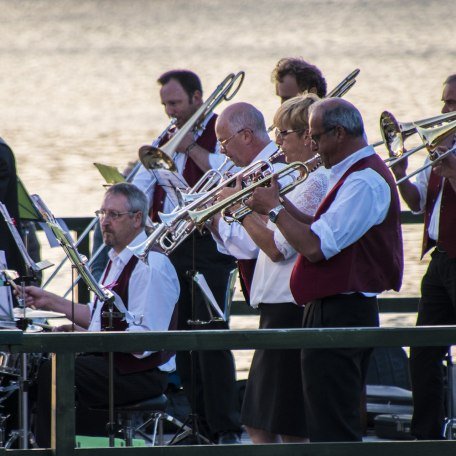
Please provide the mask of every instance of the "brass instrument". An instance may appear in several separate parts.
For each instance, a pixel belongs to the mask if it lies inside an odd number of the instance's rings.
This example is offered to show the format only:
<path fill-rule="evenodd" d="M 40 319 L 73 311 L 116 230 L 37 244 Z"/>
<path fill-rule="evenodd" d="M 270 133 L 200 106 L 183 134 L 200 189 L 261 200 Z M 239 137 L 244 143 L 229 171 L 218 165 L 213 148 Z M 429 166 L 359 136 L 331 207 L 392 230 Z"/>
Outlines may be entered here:
<path fill-rule="evenodd" d="M 442 126 L 431 128 L 425 128 L 417 126 L 415 128 L 424 144 L 414 149 L 419 149 L 426 148 L 428 152 L 430 161 L 420 168 L 398 180 L 396 183 L 398 185 L 414 176 L 425 169 L 444 159 L 447 156 L 452 153 L 456 152 L 456 145 L 444 152 L 439 152 L 437 149 L 439 145 L 442 141 L 456 132 L 456 120 L 454 121 Z M 397 160 L 402 159 L 407 154 L 405 154 Z"/>
<path fill-rule="evenodd" d="M 327 94 L 325 98 L 341 97 L 349 91 L 353 86 L 356 82 L 356 76 L 360 73 L 360 69 L 355 69 L 342 81 L 331 91 Z"/>
<path fill-rule="evenodd" d="M 267 161 L 258 161 L 230 176 L 224 176 L 220 174 L 221 180 L 216 186 L 214 181 L 202 186 L 197 183 L 192 190 L 198 187 L 202 190 L 200 193 L 189 193 L 192 197 L 196 197 L 196 199 L 168 214 L 158 214 L 163 222 L 156 226 L 148 238 L 141 244 L 128 247 L 135 256 L 146 262 L 148 253 L 155 247 L 159 248 L 162 252 L 168 255 L 190 235 L 197 227 L 188 215 L 189 210 L 194 210 L 214 203 L 223 189 L 228 187 L 236 182 L 239 177 L 243 177 L 243 181 L 244 185 L 250 185 L 255 176 L 264 176 L 273 172 L 272 165 Z M 209 170 L 205 175 L 211 176 L 214 170 Z M 223 163 L 217 172 L 225 165 Z M 215 185 L 210 189 L 208 185 Z M 204 177 L 199 182 L 204 182 Z"/>
<path fill-rule="evenodd" d="M 205 209 L 197 210 L 188 210 L 188 216 L 197 226 L 201 226 L 213 217 L 213 216 L 221 211 L 226 223 L 241 222 L 242 218 L 249 214 L 252 210 L 246 206 L 245 201 L 250 198 L 257 187 L 266 186 L 270 183 L 274 174 L 272 174 L 257 180 L 247 187 L 225 199 Z M 275 173 L 279 179 L 286 176 L 291 177 L 291 182 L 281 187 L 279 193 L 283 196 L 305 180 L 306 180 L 309 174 L 317 169 L 321 164 L 320 156 L 317 153 L 314 157 L 304 162 L 293 162 L 285 166 Z M 241 206 L 228 215 L 226 211 L 236 205 Z M 296 178 L 296 172 L 300 173 Z"/>
<path fill-rule="evenodd" d="M 406 139 L 417 132 L 416 127 L 417 126 L 424 128 L 432 127 L 445 122 L 450 122 L 456 119 L 456 112 L 439 115 L 429 118 L 423 119 L 413 122 L 398 122 L 395 118 L 389 111 L 383 111 L 380 117 L 380 128 L 382 140 L 371 145 L 374 147 L 384 144 L 389 153 L 390 157 L 386 162 L 394 161 L 398 158 L 403 156 L 405 152 L 404 143 Z M 412 155 L 409 152 L 406 156 Z M 424 147 L 420 147 L 419 151 Z"/>
<path fill-rule="evenodd" d="M 174 162 L 171 165 L 173 155 L 176 151 L 184 136 L 191 131 L 200 129 L 206 120 L 222 100 L 229 101 L 237 94 L 243 82 L 245 76 L 245 72 L 241 71 L 236 74 L 231 73 L 221 82 L 209 97 L 166 144 L 160 147 L 153 145 L 149 147 L 141 160 L 147 169 L 168 169 L 174 172 L 175 168 Z"/>

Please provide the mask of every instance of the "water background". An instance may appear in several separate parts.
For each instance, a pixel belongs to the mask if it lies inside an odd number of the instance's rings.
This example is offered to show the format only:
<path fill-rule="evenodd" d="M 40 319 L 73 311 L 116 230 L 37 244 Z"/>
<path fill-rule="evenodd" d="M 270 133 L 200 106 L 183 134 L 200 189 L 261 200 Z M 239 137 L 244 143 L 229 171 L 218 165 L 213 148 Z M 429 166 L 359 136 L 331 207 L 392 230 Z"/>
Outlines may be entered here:
<path fill-rule="evenodd" d="M 356 67 L 361 69 L 357 84 L 346 97 L 358 107 L 363 115 L 368 136 L 373 141 L 379 139 L 378 120 L 382 110 L 390 110 L 400 121 L 412 121 L 440 113 L 442 83 L 449 74 L 456 72 L 456 42 L 454 38 L 454 0 L 286 0 L 282 1 L 258 0 L 0 0 L 1 33 L 0 48 L 0 134 L 14 149 L 19 174 L 30 193 L 38 193 L 57 216 L 86 216 L 98 208 L 103 194 L 102 179 L 91 163 L 97 161 L 122 167 L 136 156 L 139 146 L 152 140 L 168 123 L 160 104 L 156 79 L 162 72 L 174 68 L 189 68 L 199 73 L 208 95 L 229 72 L 246 71 L 246 79 L 235 100 L 251 102 L 261 110 L 269 124 L 278 105 L 269 75 L 279 57 L 301 56 L 318 66 L 325 75 L 330 90 Z M 427 262 L 418 262 L 421 228 L 408 226 L 405 231 L 406 268 L 402 295 L 417 295 L 420 280 Z M 62 251 L 43 247 L 43 257 L 56 261 L 62 256 Z M 65 278 L 56 280 L 50 289 L 59 292 L 68 288 L 68 273 Z M 424 159 L 424 153 L 411 159 L 411 167 L 417 167 Z"/>

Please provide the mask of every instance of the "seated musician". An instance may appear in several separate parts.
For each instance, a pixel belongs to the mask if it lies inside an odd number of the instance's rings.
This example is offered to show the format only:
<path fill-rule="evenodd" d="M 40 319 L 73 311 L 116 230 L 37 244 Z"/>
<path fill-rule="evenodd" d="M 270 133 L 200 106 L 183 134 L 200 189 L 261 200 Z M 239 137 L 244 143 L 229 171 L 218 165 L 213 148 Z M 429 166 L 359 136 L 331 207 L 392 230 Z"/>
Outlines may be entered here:
<path fill-rule="evenodd" d="M 144 229 L 148 208 L 147 197 L 133 184 L 122 183 L 114 185 L 107 190 L 101 208 L 98 212 L 104 241 L 111 249 L 109 253 L 110 260 L 102 277 L 101 283 L 119 295 L 128 311 L 135 317 L 132 324 L 118 318 L 114 320 L 114 329 L 129 331 L 165 331 L 176 327 L 177 316 L 176 305 L 179 295 L 179 283 L 174 268 L 166 256 L 157 252 L 149 252 L 148 265 L 140 261 L 126 247 L 130 244 L 139 244 L 147 238 Z M 176 369 L 173 353 L 160 351 L 139 353 L 115 353 L 114 404 L 119 405 L 145 400 L 163 393 L 167 387 L 168 379 L 167 373 Z M 108 361 L 106 356 L 96 353 L 79 355 L 75 364 L 75 383 L 77 408 L 76 433 L 87 433 L 88 424 L 86 418 L 81 418 L 86 407 L 108 407 Z M 41 366 L 38 377 L 38 388 L 36 437 L 39 447 L 50 447 L 50 430 L 51 374 L 50 361 Z M 74 322 L 78 330 L 100 331 L 106 328 L 107 320 L 103 313 L 108 307 L 96 299 L 92 304 L 74 304 Z M 35 287 L 26 287 L 26 304 L 35 308 L 62 312 L 70 319 L 73 314 L 72 303 L 54 294 Z"/>
<path fill-rule="evenodd" d="M 241 419 L 254 443 L 304 442 L 307 438 L 307 432 L 302 385 L 300 349 L 278 350 L 256 350 L 252 362 L 243 403 Z M 260 249 L 255 268 L 251 289 L 250 304 L 260 310 L 260 329 L 300 328 L 302 324 L 303 309 L 297 305 L 290 291 L 289 280 L 297 254 L 274 224 L 274 217 L 268 218 L 252 212 L 241 221 L 243 227 Z M 302 97 L 292 98 L 284 102 L 275 114 L 274 123 L 276 127 L 276 143 L 280 145 L 288 163 L 309 160 L 312 156 L 308 128 L 308 108 L 319 98 L 312 94 Z M 300 211 L 313 215 L 324 196 L 328 185 L 328 172 L 321 166 L 286 196 Z"/>

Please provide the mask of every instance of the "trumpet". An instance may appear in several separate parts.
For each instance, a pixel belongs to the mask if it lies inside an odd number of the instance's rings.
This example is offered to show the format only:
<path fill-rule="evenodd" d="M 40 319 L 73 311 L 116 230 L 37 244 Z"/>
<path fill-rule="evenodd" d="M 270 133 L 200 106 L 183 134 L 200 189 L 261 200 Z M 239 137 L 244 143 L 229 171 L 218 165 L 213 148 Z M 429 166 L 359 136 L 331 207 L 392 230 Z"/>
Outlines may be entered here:
<path fill-rule="evenodd" d="M 273 174 L 271 173 L 265 177 L 257 180 L 247 187 L 225 199 L 205 209 L 199 210 L 188 210 L 188 215 L 195 225 L 201 226 L 213 217 L 216 213 L 221 212 L 226 222 L 231 223 L 236 222 L 240 223 L 244 217 L 253 211 L 245 204 L 246 200 L 250 198 L 257 187 L 264 186 L 268 186 L 272 180 Z M 317 153 L 314 157 L 304 162 L 293 162 L 285 166 L 274 174 L 280 179 L 287 176 L 291 178 L 291 182 L 281 187 L 279 192 L 281 196 L 284 195 L 301 183 L 306 180 L 309 174 L 317 169 L 321 164 L 320 156 Z M 230 208 L 240 205 L 240 207 L 229 214 L 227 212 Z M 295 176 L 298 171 L 299 175 Z"/>
<path fill-rule="evenodd" d="M 242 176 L 244 185 L 250 185 L 252 180 L 272 173 L 273 169 L 270 161 L 259 161 L 254 163 L 234 174 L 229 176 L 220 174 L 220 170 L 223 169 L 224 163 L 217 171 L 220 175 L 221 181 L 216 184 L 213 176 L 217 176 L 209 171 L 204 175 L 208 176 L 204 184 L 204 176 L 191 190 L 198 188 L 202 191 L 199 193 L 187 193 L 194 199 L 186 205 L 168 214 L 159 213 L 162 223 L 158 224 L 146 240 L 141 244 L 128 247 L 136 257 L 147 263 L 147 255 L 154 247 L 158 247 L 161 251 L 167 255 L 171 254 L 197 227 L 189 217 L 188 212 L 212 204 L 218 197 L 223 189 L 235 183 L 238 178 Z M 210 185 L 216 185 L 211 188 L 209 189 Z"/>
<path fill-rule="evenodd" d="M 436 149 L 442 141 L 456 132 L 456 120 L 448 124 L 433 128 L 423 128 L 416 125 L 416 130 L 423 142 L 423 146 L 418 146 L 415 150 L 426 148 L 428 152 L 430 161 L 418 169 L 398 180 L 396 183 L 398 185 L 414 176 L 429 167 L 434 165 L 452 153 L 456 152 L 456 145 L 444 152 L 440 152 Z M 405 157 L 405 153 L 401 158 Z"/>
<path fill-rule="evenodd" d="M 388 151 L 390 156 L 386 161 L 387 162 L 395 161 L 395 159 L 403 156 L 405 152 L 404 143 L 406 139 L 417 132 L 416 126 L 426 128 L 435 126 L 446 122 L 450 122 L 456 119 L 456 112 L 448 113 L 412 122 L 399 122 L 389 111 L 383 111 L 380 117 L 380 128 L 382 140 L 371 145 L 374 147 L 384 144 Z"/>

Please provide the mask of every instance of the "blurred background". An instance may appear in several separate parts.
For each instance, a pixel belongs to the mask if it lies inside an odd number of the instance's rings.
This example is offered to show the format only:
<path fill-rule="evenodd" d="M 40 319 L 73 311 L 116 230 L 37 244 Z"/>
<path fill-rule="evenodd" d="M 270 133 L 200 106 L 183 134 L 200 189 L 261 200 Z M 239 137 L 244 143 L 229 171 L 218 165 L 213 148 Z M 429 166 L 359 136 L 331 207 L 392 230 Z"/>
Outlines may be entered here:
<path fill-rule="evenodd" d="M 455 72 L 456 48 L 454 37 L 454 0 L 276 0 L 58 0 L 0 0 L 2 35 L 0 46 L 0 134 L 14 150 L 19 174 L 30 193 L 38 193 L 57 216 L 89 216 L 98 208 L 103 194 L 102 179 L 92 164 L 96 161 L 123 168 L 128 161 L 135 159 L 140 146 L 151 141 L 168 123 L 160 103 L 156 79 L 164 71 L 175 68 L 189 68 L 200 75 L 207 96 L 228 73 L 245 70 L 245 83 L 234 100 L 251 102 L 261 110 L 269 124 L 279 103 L 269 76 L 278 58 L 300 56 L 321 68 L 331 89 L 356 67 L 361 70 L 357 83 L 345 97 L 362 111 L 369 141 L 380 139 L 378 120 L 382 110 L 389 110 L 402 122 L 434 116 L 440 112 L 442 84 L 447 75 Z M 405 229 L 406 270 L 402 295 L 418 295 L 420 280 L 427 262 L 419 262 L 421 227 L 408 225 Z M 49 251 L 43 238 L 43 258 L 56 261 L 63 256 L 60 248 Z M 69 287 L 69 275 L 49 287 L 55 292 Z M 425 158 L 425 152 L 415 155 L 410 166 L 418 167 Z"/>

